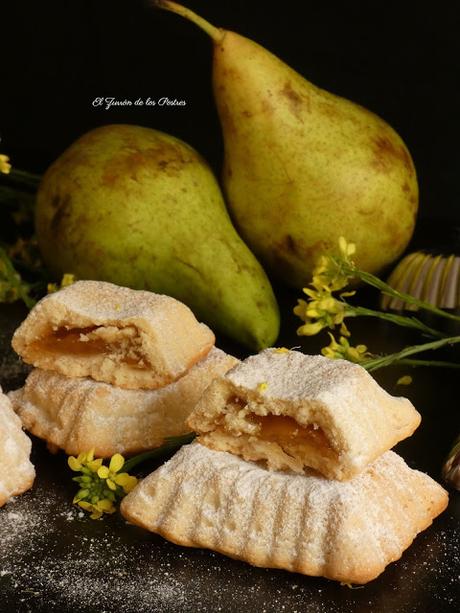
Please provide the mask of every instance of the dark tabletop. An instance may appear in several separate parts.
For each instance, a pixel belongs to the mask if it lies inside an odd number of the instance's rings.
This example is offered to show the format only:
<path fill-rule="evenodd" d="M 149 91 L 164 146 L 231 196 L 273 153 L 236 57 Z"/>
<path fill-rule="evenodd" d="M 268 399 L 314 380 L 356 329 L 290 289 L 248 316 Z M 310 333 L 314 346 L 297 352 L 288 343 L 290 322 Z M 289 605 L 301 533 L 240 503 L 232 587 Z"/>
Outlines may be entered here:
<path fill-rule="evenodd" d="M 460 494 L 452 491 L 448 510 L 431 527 L 416 538 L 412 546 L 378 578 L 365 586 L 352 588 L 330 581 L 281 571 L 256 568 L 209 551 L 179 547 L 127 523 L 118 514 L 95 522 L 70 504 L 75 488 L 63 454 L 50 455 L 41 441 L 34 439 L 32 459 L 38 471 L 33 489 L 5 506 L 0 512 L 0 611 L 4 613 L 37 612 L 108 613 L 161 612 L 299 612 L 323 613 L 348 612 L 417 613 L 456 612 L 460 610 Z M 444 369 L 414 369 L 394 367 L 375 372 L 376 379 L 391 393 L 408 396 L 422 414 L 422 424 L 413 436 L 396 447 L 411 467 L 427 472 L 438 481 L 443 459 L 460 428 L 457 372 Z M 0 307 L 0 381 L 5 391 L 21 385 L 26 371 L 9 348 L 11 333 L 25 314 L 24 308 L 16 304 Z M 365 342 L 373 352 L 397 350 L 418 339 L 380 321 L 352 321 L 353 342 Z M 325 337 L 299 340 L 295 333 L 299 321 L 289 313 L 297 295 L 286 291 L 280 297 L 284 314 L 282 335 L 278 344 L 290 347 L 301 345 L 304 351 L 313 353 L 328 342 Z M 402 374 L 411 374 L 414 382 L 406 388 L 395 383 Z M 244 352 L 221 339 L 219 345 L 243 358 Z M 458 354 L 452 349 L 442 358 L 457 359 Z M 158 463 L 143 466 L 144 473 L 149 473 Z"/>

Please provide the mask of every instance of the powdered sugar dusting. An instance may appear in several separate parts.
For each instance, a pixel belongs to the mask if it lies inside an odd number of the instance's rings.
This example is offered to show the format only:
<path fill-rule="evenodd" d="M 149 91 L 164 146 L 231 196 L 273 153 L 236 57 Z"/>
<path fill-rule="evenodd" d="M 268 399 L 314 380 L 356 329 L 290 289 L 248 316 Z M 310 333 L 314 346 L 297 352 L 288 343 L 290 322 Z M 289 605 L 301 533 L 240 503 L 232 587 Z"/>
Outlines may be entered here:
<path fill-rule="evenodd" d="M 401 440 L 411 435 L 419 424 L 421 417 L 408 399 L 390 396 L 361 366 L 342 360 L 331 360 L 322 356 L 304 354 L 296 351 L 280 352 L 275 349 L 268 349 L 241 362 L 208 388 L 198 403 L 189 421 L 195 432 L 205 435 L 205 443 L 214 448 L 231 451 L 249 459 L 267 460 L 269 466 L 280 468 L 290 467 L 300 472 L 304 464 L 318 469 L 330 478 L 345 479 L 360 473 L 370 463 Z M 321 429 L 334 453 L 326 462 L 318 459 L 319 453 L 301 451 L 278 440 L 275 446 L 269 436 L 266 441 L 262 430 L 257 431 L 252 416 L 269 414 L 287 416 L 304 426 L 313 425 Z M 238 442 L 234 441 L 235 433 L 239 436 Z"/>
<path fill-rule="evenodd" d="M 165 437 L 182 435 L 190 430 L 185 421 L 204 390 L 214 378 L 222 374 L 235 363 L 236 359 L 213 347 L 207 356 L 197 363 L 180 379 L 157 390 L 134 390 L 120 388 L 88 378 L 72 378 L 50 371 L 34 369 L 28 378 L 23 388 L 10 393 L 10 399 L 25 428 L 34 434 L 65 450 L 71 455 L 93 448 L 97 455 L 110 456 L 117 452 L 123 454 L 140 452 L 160 445 Z"/>
<path fill-rule="evenodd" d="M 144 613 L 207 613 L 253 611 L 259 613 L 347 613 L 351 611 L 369 611 L 377 613 L 430 613 L 435 610 L 456 611 L 452 587 L 460 578 L 460 526 L 453 517 L 442 516 L 433 529 L 422 534 L 399 562 L 390 566 L 382 577 L 360 589 L 350 589 L 328 581 L 280 571 L 256 568 L 209 551 L 177 547 L 152 534 L 127 524 L 118 516 L 94 522 L 70 504 L 72 489 L 62 476 L 50 483 L 39 481 L 36 488 L 11 502 L 0 511 L 0 591 L 2 595 L 2 612 L 62 613 L 68 611 L 74 613 Z M 59 458 L 49 458 L 44 454 L 41 465 L 49 474 L 52 466 L 59 468 Z"/>
<path fill-rule="evenodd" d="M 33 308 L 31 319 L 35 318 L 44 308 L 49 308 L 50 303 L 60 304 L 68 309 L 70 317 L 79 316 L 87 318 L 95 324 L 104 323 L 108 321 L 128 319 L 141 316 L 161 321 L 169 305 L 175 305 L 185 312 L 191 313 L 189 308 L 172 297 L 141 290 L 135 290 L 102 281 L 86 280 L 77 282 L 57 292 L 46 296 Z"/>
<path fill-rule="evenodd" d="M 275 349 L 268 349 L 256 355 L 250 356 L 230 371 L 225 377 L 236 386 L 263 391 L 263 398 L 275 398 L 296 401 L 311 397 L 322 399 L 325 395 L 324 402 L 330 402 L 329 394 L 334 391 L 334 399 L 356 393 L 357 386 L 365 386 L 368 393 L 378 389 L 380 395 L 396 399 L 388 395 L 362 367 L 358 365 L 345 360 L 331 360 L 319 355 L 307 355 L 298 351 L 279 352 Z"/>
<path fill-rule="evenodd" d="M 389 562 L 398 558 L 411 542 L 447 505 L 447 496 L 443 489 L 428 476 L 409 468 L 399 456 L 392 452 L 385 453 L 362 474 L 347 482 L 331 481 L 313 473 L 301 475 L 269 471 L 229 453 L 210 450 L 197 442 L 182 448 L 172 460 L 144 480 L 122 503 L 122 512 L 128 519 L 157 533 L 169 535 L 177 542 L 210 548 L 264 567 L 274 567 L 314 574 L 351 582 L 364 583 L 378 576 Z"/>
<path fill-rule="evenodd" d="M 4 504 L 12 494 L 23 492 L 31 486 L 35 475 L 34 467 L 29 460 L 31 448 L 31 442 L 27 435 L 23 432 L 20 420 L 13 411 L 8 397 L 2 393 L 2 389 L 0 386 L 0 504 Z"/>
<path fill-rule="evenodd" d="M 171 297 L 150 292 L 131 289 L 100 281 L 78 281 L 72 285 L 41 299 L 13 335 L 12 344 L 17 353 L 27 362 L 37 367 L 60 372 L 68 376 L 90 376 L 98 380 L 124 387 L 154 389 L 179 378 L 195 363 L 209 352 L 215 341 L 214 333 L 205 325 L 198 322 L 189 307 Z M 85 352 L 75 351 L 75 345 L 84 345 L 89 340 L 94 341 L 93 351 Z"/>

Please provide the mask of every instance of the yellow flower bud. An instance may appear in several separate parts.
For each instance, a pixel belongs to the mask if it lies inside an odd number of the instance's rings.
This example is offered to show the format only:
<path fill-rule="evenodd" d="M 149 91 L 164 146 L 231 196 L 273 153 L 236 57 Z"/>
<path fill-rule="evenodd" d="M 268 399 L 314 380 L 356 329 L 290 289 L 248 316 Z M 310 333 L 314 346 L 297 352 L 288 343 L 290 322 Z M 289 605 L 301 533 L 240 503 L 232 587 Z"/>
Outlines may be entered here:
<path fill-rule="evenodd" d="M 68 464 L 72 471 L 78 471 L 80 470 L 82 466 L 78 459 L 73 456 L 70 456 L 68 459 Z"/>
<path fill-rule="evenodd" d="M 323 329 L 324 325 L 322 322 L 317 322 L 313 323 L 308 323 L 298 328 L 297 333 L 297 334 L 301 335 L 310 336 L 316 335 L 318 333 Z"/>

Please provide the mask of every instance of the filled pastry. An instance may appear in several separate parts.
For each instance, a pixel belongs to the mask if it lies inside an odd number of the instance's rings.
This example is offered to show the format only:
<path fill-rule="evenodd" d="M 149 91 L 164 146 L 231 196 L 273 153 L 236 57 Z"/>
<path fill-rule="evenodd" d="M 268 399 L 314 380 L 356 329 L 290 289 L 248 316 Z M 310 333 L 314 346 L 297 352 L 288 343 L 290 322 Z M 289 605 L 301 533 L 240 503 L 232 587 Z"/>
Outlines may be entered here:
<path fill-rule="evenodd" d="M 144 291 L 130 289 L 99 281 L 80 281 L 42 299 L 33 309 L 14 335 L 12 344 L 17 353 L 27 362 L 42 369 L 55 371 L 70 377 L 80 377 L 89 376 L 96 380 L 131 389 L 156 389 L 177 380 L 192 366 L 207 355 L 214 343 L 214 335 L 208 327 L 198 322 L 189 308 L 173 298 Z"/>
<path fill-rule="evenodd" d="M 172 459 L 142 481 L 122 502 L 121 512 L 127 520 L 181 545 L 208 548 L 257 566 L 279 568 L 315 576 L 321 576 L 349 583 L 365 583 L 377 577 L 390 562 L 398 559 L 420 531 L 424 530 L 447 505 L 447 493 L 426 474 L 410 469 L 400 457 L 391 451 L 385 453 L 361 474 L 346 482 L 328 480 L 313 471 L 300 475 L 292 473 L 268 471 L 254 463 L 247 462 L 232 454 L 210 450 L 197 442 L 182 448 Z"/>
<path fill-rule="evenodd" d="M 199 434 L 200 443 L 213 449 L 231 452 L 251 461 L 261 461 L 269 468 L 275 470 L 285 469 L 301 473 L 308 467 L 316 469 L 328 478 L 346 480 L 361 472 L 367 465 L 398 442 L 411 435 L 420 423 L 420 416 L 408 399 L 390 396 L 361 366 L 342 360 L 333 360 L 320 356 L 311 356 L 295 351 L 270 349 L 248 358 L 215 381 L 205 392 L 188 420 L 189 427 Z"/>
<path fill-rule="evenodd" d="M 32 486 L 35 476 L 35 470 L 30 460 L 31 442 L 27 435 L 23 432 L 21 422 L 12 409 L 8 398 L 0 389 L 0 507 L 4 505 L 11 497 L 23 493 Z"/>
<path fill-rule="evenodd" d="M 165 437 L 180 435 L 190 431 L 185 422 L 202 393 L 214 378 L 223 374 L 237 363 L 236 359 L 214 347 L 206 357 L 194 366 L 178 380 L 157 390 L 135 390 L 123 389 L 87 378 L 70 378 L 58 373 L 36 369 L 31 372 L 23 388 L 10 393 L 10 399 L 25 428 L 35 435 L 47 441 L 50 446 L 64 449 L 67 454 L 77 454 L 93 449 L 97 457 L 109 457 L 116 453 L 131 454 L 154 448 L 162 444 Z"/>

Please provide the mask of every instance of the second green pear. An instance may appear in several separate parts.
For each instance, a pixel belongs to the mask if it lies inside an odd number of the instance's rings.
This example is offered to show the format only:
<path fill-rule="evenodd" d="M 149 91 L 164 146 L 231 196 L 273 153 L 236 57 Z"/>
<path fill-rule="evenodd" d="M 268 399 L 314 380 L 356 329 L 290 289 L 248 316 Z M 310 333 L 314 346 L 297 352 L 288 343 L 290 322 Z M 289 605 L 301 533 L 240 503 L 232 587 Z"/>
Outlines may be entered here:
<path fill-rule="evenodd" d="M 343 235 L 348 242 L 356 243 L 356 265 L 369 272 L 377 273 L 401 254 L 412 236 L 418 205 L 418 189 L 414 165 L 405 144 L 394 130 L 375 114 L 354 103 L 316 87 L 260 45 L 236 33 L 216 28 L 191 11 L 169 0 L 158 0 L 159 7 L 178 13 L 196 23 L 210 35 L 214 44 L 213 77 L 215 98 L 223 130 L 225 153 L 223 179 L 228 205 L 239 232 L 267 269 L 293 286 L 302 287 L 309 279 L 320 254 L 338 252 L 338 238 Z"/>
<path fill-rule="evenodd" d="M 36 212 L 36 229 L 41 252 L 48 267 L 58 275 L 68 271 L 81 279 L 100 279 L 131 287 L 171 295 L 189 305 L 198 317 L 215 329 L 255 350 L 270 346 L 277 338 L 279 327 L 278 307 L 270 284 L 261 266 L 238 235 L 230 220 L 218 184 L 204 159 L 187 144 L 169 135 L 143 127 L 124 125 L 108 125 L 87 133 L 70 146 L 48 169 L 39 188 Z"/>

